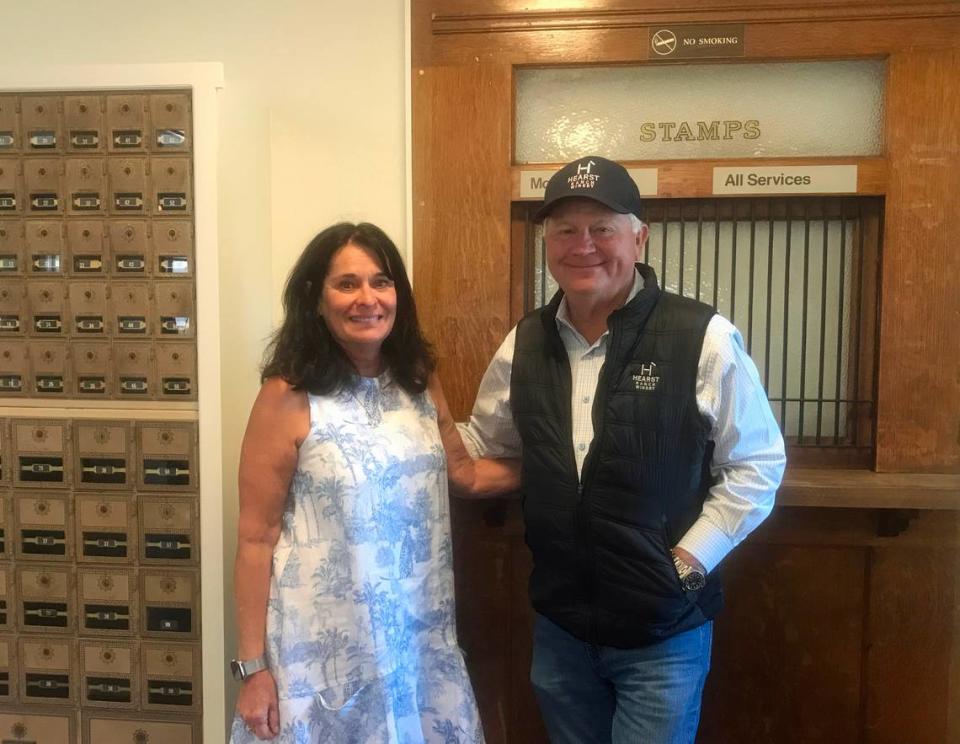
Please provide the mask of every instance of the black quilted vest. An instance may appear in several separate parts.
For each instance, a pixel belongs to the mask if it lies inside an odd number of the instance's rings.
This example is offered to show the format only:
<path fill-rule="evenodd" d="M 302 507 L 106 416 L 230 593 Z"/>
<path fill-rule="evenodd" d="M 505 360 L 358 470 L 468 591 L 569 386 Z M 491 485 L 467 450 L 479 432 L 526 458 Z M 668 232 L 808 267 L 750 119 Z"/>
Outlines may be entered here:
<path fill-rule="evenodd" d="M 567 355 L 555 323 L 560 293 L 546 306 L 525 316 L 518 325 L 511 381 L 511 409 L 523 443 L 522 491 L 527 543 L 534 558 L 529 590 L 534 609 L 581 640 L 624 649 L 646 645 L 701 625 L 718 611 L 721 603 L 719 577 L 712 571 L 705 588 L 697 593 L 683 592 L 669 550 L 698 517 L 711 482 L 709 429 L 696 404 L 696 376 L 706 327 L 715 310 L 704 304 L 659 290 L 653 269 L 638 263 L 645 287 L 635 298 L 608 318 L 609 337 L 606 359 L 599 378 L 593 408 L 594 437 L 578 479 L 571 432 L 571 375 Z"/>

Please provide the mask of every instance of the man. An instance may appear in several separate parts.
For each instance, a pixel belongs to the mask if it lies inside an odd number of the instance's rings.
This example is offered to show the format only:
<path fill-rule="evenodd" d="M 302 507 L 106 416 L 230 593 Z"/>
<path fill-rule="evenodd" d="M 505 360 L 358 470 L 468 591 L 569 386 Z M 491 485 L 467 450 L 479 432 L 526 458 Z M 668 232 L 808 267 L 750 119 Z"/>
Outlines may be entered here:
<path fill-rule="evenodd" d="M 725 555 L 769 514 L 785 463 L 783 442 L 758 376 L 736 329 L 707 305 L 660 290 L 653 269 L 638 262 L 649 230 L 641 221 L 639 190 L 622 165 L 593 155 L 568 164 L 550 179 L 537 220 L 543 221 L 548 268 L 562 290 L 548 305 L 527 315 L 507 337 L 484 375 L 470 422 L 460 431 L 473 457 L 521 457 L 523 514 L 534 565 L 528 588 L 536 616 L 531 679 L 553 744 L 670 744 L 694 741 L 710 654 L 712 621 L 722 602 L 716 568 Z"/>

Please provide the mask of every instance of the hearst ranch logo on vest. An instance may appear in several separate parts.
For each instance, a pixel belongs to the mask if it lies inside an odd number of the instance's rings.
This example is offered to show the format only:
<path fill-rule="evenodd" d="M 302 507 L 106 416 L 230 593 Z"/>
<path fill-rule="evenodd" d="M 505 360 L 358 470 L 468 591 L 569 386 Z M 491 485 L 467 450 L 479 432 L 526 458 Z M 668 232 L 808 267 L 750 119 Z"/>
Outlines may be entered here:
<path fill-rule="evenodd" d="M 577 165 L 577 173 L 567 178 L 570 189 L 590 189 L 594 188 L 599 179 L 599 175 L 591 173 L 591 168 L 597 164 L 591 160 L 584 164 L 582 163 Z"/>
<path fill-rule="evenodd" d="M 655 391 L 661 378 L 656 363 L 651 362 L 649 363 L 642 363 L 635 367 L 631 375 L 635 391 L 642 392 L 650 392 Z"/>

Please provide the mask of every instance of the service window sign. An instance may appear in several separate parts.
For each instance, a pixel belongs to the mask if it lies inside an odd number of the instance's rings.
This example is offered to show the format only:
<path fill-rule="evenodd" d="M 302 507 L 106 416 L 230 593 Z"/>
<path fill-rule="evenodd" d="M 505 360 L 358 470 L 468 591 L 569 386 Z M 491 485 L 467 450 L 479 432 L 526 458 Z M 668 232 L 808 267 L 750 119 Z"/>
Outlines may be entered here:
<path fill-rule="evenodd" d="M 832 166 L 733 167 L 714 167 L 713 172 L 713 194 L 719 195 L 770 194 L 797 194 L 809 193 L 832 194 L 857 193 L 857 165 L 836 165 Z"/>

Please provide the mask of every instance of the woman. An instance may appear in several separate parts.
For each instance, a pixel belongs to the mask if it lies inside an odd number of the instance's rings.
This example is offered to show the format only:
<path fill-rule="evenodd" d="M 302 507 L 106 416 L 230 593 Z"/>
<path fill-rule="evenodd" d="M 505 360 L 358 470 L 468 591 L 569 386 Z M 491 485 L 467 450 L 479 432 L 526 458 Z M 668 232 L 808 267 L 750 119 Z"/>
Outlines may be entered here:
<path fill-rule="evenodd" d="M 473 693 L 456 636 L 445 457 L 438 429 L 437 411 L 425 389 L 435 365 L 430 346 L 420 332 L 412 292 L 397 249 L 379 227 L 341 223 L 324 230 L 311 241 L 293 269 L 284 292 L 285 318 L 271 345 L 241 451 L 239 537 L 235 576 L 240 662 L 254 670 L 263 656 L 266 668 L 243 679 L 231 736 L 236 744 L 277 737 L 284 743 L 343 742 L 483 742 L 483 737 Z M 479 491 L 516 480 L 513 471 L 473 467 L 456 435 L 437 383 L 431 380 L 444 416 L 446 437 L 458 447 L 459 478 Z"/>

